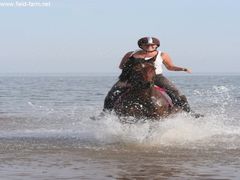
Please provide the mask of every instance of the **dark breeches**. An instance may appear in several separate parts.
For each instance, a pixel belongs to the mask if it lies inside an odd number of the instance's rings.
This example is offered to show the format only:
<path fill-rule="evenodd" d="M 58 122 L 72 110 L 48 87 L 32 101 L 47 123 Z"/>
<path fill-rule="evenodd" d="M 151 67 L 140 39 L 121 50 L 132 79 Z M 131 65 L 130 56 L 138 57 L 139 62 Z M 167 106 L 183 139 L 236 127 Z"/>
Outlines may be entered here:
<path fill-rule="evenodd" d="M 164 76 L 161 74 L 157 74 L 155 78 L 155 85 L 159 86 L 165 89 L 167 93 L 170 97 L 172 100 L 174 105 L 177 105 L 183 108 L 183 110 L 187 111 L 188 112 L 190 111 L 190 107 L 188 103 L 187 99 L 185 95 L 181 95 L 180 91 L 179 91 L 173 83 Z"/>

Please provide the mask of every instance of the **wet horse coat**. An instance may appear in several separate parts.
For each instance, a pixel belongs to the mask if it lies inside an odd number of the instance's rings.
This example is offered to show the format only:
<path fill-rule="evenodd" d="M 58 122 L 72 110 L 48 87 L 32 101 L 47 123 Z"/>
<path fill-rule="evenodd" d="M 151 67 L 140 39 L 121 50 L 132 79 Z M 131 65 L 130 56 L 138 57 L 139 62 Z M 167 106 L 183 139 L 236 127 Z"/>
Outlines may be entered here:
<path fill-rule="evenodd" d="M 122 116 L 132 116 L 138 118 L 145 118 L 143 117 L 152 118 L 160 118 L 165 117 L 171 113 L 176 112 L 177 109 L 172 105 L 171 99 L 164 90 L 154 85 L 154 77 L 156 76 L 155 72 L 155 68 L 153 64 L 143 60 L 144 59 L 134 59 L 134 61 L 128 61 L 122 73 L 119 78 L 121 82 L 126 82 L 131 85 L 128 88 L 124 87 L 122 92 L 120 96 L 116 96 L 117 98 L 112 102 L 111 106 L 112 106 L 111 110 L 115 111 L 117 115 Z M 107 107 L 109 102 L 107 100 L 111 94 L 110 92 L 105 100 L 104 107 Z M 106 111 L 109 108 L 105 108 Z"/>

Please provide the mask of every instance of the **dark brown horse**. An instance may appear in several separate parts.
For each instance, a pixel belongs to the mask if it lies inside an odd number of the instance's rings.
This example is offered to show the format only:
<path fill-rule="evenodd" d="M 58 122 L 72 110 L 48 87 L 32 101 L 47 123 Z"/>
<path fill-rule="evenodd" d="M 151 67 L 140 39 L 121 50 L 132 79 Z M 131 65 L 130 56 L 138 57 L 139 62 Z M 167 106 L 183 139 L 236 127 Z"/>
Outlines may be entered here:
<path fill-rule="evenodd" d="M 116 83 L 105 99 L 104 108 L 106 110 L 111 110 L 115 111 L 117 115 L 122 116 L 132 116 L 138 118 L 152 118 L 157 119 L 168 116 L 170 114 L 178 111 L 179 109 L 172 105 L 171 99 L 163 89 L 154 85 L 155 69 L 154 65 L 145 61 L 141 59 L 137 59 L 133 62 L 129 62 L 123 70 L 122 74 L 119 76 L 120 81 Z M 120 95 L 114 96 L 114 93 L 120 91 Z M 123 82 L 124 86 L 118 86 Z M 109 101 L 110 98 L 113 101 Z"/>

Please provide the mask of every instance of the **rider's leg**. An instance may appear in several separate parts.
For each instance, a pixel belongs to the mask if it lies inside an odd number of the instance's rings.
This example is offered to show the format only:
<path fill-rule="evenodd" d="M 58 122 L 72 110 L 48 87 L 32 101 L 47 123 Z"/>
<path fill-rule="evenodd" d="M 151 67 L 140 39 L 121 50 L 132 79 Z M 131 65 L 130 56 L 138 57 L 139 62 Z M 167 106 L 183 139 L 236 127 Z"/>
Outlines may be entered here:
<path fill-rule="evenodd" d="M 181 100 L 180 106 L 182 107 L 184 111 L 189 112 L 191 112 L 191 109 L 189 104 L 185 95 L 182 95 L 180 96 Z"/>
<path fill-rule="evenodd" d="M 180 94 L 180 92 L 173 83 L 161 74 L 157 74 L 155 80 L 155 85 L 159 86 L 165 89 L 168 94 L 169 95 L 173 102 L 173 104 L 180 106 L 184 111 L 189 112 L 191 111 L 190 106 L 187 100 L 186 96 Z"/>

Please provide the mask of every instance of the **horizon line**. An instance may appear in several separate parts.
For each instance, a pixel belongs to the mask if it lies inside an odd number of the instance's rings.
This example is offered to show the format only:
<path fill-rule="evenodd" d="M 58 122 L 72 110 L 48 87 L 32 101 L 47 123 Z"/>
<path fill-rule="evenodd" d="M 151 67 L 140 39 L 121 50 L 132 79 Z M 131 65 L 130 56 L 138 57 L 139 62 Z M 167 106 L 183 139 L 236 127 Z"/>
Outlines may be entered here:
<path fill-rule="evenodd" d="M 45 76 L 43 75 L 56 76 L 63 75 L 72 76 L 76 75 L 87 76 L 101 75 L 113 76 L 120 75 L 120 73 L 116 72 L 8 72 L 6 73 L 0 73 L 0 76 L 25 76 L 38 75 Z M 240 75 L 240 72 L 197 72 L 189 74 L 187 73 L 177 73 L 176 71 L 172 73 L 170 72 L 163 73 L 165 74 L 163 75 L 172 76 L 187 76 L 202 75 L 200 76 L 209 75 Z"/>

